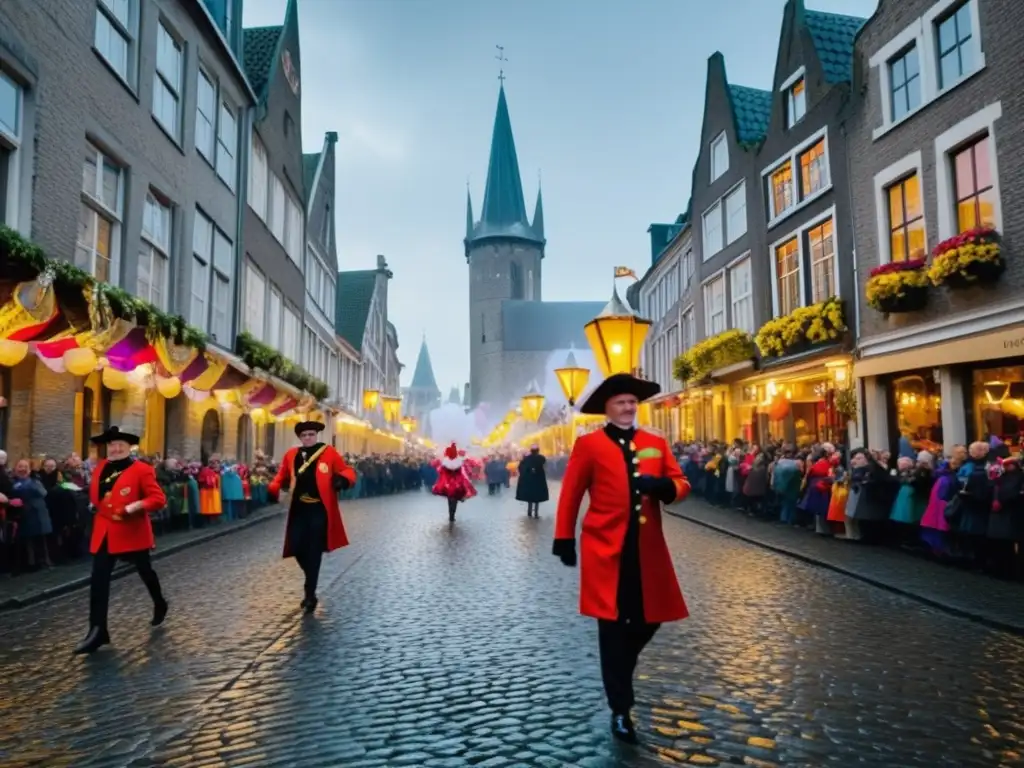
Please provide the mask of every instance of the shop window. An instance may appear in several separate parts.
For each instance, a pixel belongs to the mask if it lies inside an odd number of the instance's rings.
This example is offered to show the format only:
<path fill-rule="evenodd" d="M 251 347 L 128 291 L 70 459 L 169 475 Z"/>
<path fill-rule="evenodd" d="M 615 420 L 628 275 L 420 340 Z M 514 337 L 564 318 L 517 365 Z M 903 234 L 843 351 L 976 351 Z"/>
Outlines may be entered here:
<path fill-rule="evenodd" d="M 922 371 L 907 374 L 893 380 L 890 389 L 890 398 L 896 428 L 892 433 L 896 442 L 890 447 L 898 451 L 900 438 L 906 438 L 910 443 L 914 451 L 927 450 L 941 454 L 943 445 L 940 390 L 939 385 L 931 371 Z"/>
<path fill-rule="evenodd" d="M 1019 446 L 1024 438 L 1024 365 L 999 368 L 976 370 L 973 374 L 974 439 L 986 440 L 994 436 L 1013 446 Z"/>

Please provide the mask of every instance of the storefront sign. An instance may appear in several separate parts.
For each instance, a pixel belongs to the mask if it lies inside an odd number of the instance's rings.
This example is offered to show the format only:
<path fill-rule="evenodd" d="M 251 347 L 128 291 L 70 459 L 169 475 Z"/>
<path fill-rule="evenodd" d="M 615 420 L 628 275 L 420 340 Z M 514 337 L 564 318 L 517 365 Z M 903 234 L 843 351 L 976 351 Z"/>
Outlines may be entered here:
<path fill-rule="evenodd" d="M 1002 330 L 977 336 L 968 337 L 882 356 L 862 358 L 855 365 L 855 377 L 873 376 L 905 370 L 921 369 L 1014 357 L 1024 355 L 1024 337 L 1019 327 L 1011 330 Z"/>

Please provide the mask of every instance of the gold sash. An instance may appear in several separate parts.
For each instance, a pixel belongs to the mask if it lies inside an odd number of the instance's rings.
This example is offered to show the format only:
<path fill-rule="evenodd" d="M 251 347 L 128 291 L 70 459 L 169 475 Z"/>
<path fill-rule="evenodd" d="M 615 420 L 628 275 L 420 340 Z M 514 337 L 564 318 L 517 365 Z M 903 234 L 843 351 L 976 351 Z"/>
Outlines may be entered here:
<path fill-rule="evenodd" d="M 324 445 L 309 458 L 296 472 L 296 476 L 302 474 L 309 469 L 309 467 L 315 463 L 328 446 Z"/>

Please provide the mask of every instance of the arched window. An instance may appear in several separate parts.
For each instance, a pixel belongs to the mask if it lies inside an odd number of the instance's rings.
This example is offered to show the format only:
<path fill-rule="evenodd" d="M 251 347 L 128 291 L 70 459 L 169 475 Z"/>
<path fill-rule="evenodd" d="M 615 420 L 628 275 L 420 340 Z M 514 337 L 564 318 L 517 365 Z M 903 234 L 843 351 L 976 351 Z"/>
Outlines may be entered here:
<path fill-rule="evenodd" d="M 209 461 L 210 456 L 220 452 L 221 444 L 221 428 L 220 415 L 216 408 L 211 408 L 204 416 L 202 424 L 201 434 L 200 459 L 204 464 Z"/>

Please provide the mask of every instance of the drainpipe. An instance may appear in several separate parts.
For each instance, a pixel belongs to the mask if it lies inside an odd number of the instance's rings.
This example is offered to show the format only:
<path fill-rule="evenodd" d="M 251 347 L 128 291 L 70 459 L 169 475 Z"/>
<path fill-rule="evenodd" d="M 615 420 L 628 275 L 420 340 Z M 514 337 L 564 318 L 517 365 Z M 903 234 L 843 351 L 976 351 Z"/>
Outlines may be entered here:
<path fill-rule="evenodd" d="M 255 108 L 250 105 L 245 108 L 242 122 L 242 137 L 240 141 L 240 158 L 237 164 L 236 193 L 236 209 L 237 221 L 235 239 L 235 267 L 233 299 L 233 334 L 229 346 L 232 354 L 235 350 L 235 340 L 241 331 L 240 313 L 243 306 L 245 252 L 244 229 L 247 205 L 247 181 L 249 177 L 249 165 L 251 154 L 251 145 Z"/>
<path fill-rule="evenodd" d="M 860 324 L 861 308 L 859 288 L 859 272 L 857 259 L 856 236 L 856 217 L 853 190 L 849 140 L 845 116 L 839 125 L 844 144 L 844 159 L 846 166 L 846 183 L 848 199 L 850 225 L 854 244 L 852 255 L 853 279 L 854 335 L 855 344 L 854 357 L 855 361 L 858 352 L 861 333 Z M 857 378 L 856 383 L 858 400 L 861 407 L 858 422 L 860 445 L 864 447 L 869 446 L 868 423 L 863 406 L 866 396 L 866 383 L 863 378 Z"/>

